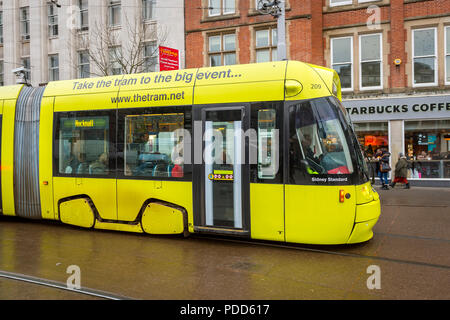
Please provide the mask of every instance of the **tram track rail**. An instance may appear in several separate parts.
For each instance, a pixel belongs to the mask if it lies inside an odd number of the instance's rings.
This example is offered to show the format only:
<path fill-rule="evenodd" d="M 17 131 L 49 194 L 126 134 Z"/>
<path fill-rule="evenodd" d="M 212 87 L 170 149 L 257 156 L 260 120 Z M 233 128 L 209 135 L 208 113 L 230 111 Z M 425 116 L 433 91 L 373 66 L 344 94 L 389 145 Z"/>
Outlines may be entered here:
<path fill-rule="evenodd" d="M 107 300 L 131 300 L 135 298 L 132 298 L 115 294 L 108 292 L 89 288 L 83 287 L 79 289 L 69 287 L 64 283 L 48 279 L 17 273 L 0 270 L 0 279 L 6 279 L 16 281 L 23 282 L 34 285 L 37 285 L 60 290 L 68 291 L 72 293 L 80 294 Z"/>
<path fill-rule="evenodd" d="M 289 244 L 285 244 L 263 241 L 252 240 L 221 237 L 213 237 L 202 235 L 197 237 L 199 238 L 217 241 L 223 241 L 242 244 L 262 246 L 278 248 L 298 250 L 301 251 L 340 256 L 363 259 L 367 259 L 383 261 L 395 263 L 406 264 L 420 266 L 450 270 L 450 266 L 448 265 L 436 264 L 419 261 L 401 259 L 372 255 L 368 255 L 351 252 L 345 252 L 325 249 L 330 246 L 324 246 L 324 248 L 320 248 L 315 245 Z M 426 238 L 425 240 L 437 240 L 435 239 L 430 239 Z M 384 235 L 391 235 L 389 234 L 381 234 Z"/>

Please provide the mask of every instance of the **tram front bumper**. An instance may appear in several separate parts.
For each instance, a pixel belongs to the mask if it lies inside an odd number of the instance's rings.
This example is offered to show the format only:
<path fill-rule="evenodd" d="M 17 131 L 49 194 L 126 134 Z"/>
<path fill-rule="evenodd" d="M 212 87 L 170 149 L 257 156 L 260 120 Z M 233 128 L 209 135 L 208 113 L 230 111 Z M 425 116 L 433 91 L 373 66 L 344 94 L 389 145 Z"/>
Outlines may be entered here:
<path fill-rule="evenodd" d="M 369 240 L 373 237 L 373 233 L 372 229 L 378 220 L 380 215 L 381 210 L 379 197 L 376 195 L 375 199 L 368 203 L 356 205 L 356 214 L 355 223 L 351 234 L 347 242 L 348 244 L 364 242 Z"/>

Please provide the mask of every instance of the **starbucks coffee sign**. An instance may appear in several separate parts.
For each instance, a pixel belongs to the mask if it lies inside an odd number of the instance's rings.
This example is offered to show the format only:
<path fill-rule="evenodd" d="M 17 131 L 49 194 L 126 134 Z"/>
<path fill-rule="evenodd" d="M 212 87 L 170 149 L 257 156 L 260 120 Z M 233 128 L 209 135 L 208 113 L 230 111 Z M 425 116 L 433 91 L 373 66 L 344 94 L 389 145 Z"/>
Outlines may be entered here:
<path fill-rule="evenodd" d="M 430 119 L 450 118 L 450 95 L 442 95 L 440 96 L 429 96 L 392 98 L 382 99 L 348 100 L 344 100 L 343 103 L 353 122 L 371 121 L 392 120 Z"/>

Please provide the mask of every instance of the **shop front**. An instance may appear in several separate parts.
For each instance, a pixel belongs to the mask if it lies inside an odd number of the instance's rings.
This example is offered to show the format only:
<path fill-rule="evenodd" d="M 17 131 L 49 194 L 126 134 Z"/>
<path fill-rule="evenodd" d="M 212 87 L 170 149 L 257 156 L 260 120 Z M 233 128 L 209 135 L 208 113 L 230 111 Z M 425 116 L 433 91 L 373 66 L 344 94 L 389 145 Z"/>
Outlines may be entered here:
<path fill-rule="evenodd" d="M 384 148 L 391 152 L 391 167 L 394 168 L 400 152 L 405 153 L 411 164 L 408 175 L 413 185 L 442 186 L 450 187 L 450 95 L 435 95 L 433 96 L 413 96 L 372 99 L 361 99 L 344 100 L 343 103 L 353 122 L 356 134 L 367 158 L 371 158 L 376 151 Z"/>

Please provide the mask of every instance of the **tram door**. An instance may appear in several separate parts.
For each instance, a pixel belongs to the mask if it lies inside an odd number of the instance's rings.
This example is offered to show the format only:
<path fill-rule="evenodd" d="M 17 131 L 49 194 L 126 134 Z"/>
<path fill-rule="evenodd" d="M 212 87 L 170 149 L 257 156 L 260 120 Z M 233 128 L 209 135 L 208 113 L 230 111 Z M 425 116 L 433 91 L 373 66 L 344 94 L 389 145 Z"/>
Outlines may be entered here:
<path fill-rule="evenodd" d="M 239 233 L 244 234 L 248 233 L 249 217 L 249 165 L 245 163 L 247 148 L 244 133 L 248 126 L 244 107 L 232 107 L 224 110 L 206 108 L 196 114 L 201 118 L 203 139 L 199 140 L 199 134 L 194 133 L 195 140 L 194 144 L 202 144 L 202 156 L 201 165 L 195 163 L 194 168 L 195 226 L 198 231 L 211 231 L 221 233 Z M 201 150 L 194 147 L 195 153 Z M 195 158 L 199 159 L 198 155 L 193 154 Z M 199 129 L 198 125 L 194 130 Z"/>

